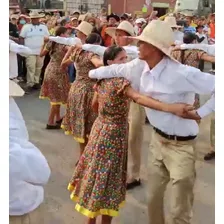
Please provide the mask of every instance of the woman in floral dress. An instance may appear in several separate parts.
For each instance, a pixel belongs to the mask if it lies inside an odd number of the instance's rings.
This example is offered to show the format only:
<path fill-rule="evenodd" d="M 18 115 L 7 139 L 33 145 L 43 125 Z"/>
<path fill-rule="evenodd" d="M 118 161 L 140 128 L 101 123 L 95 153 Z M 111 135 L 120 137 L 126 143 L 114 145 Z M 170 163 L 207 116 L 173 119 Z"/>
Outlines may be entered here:
<path fill-rule="evenodd" d="M 98 116 L 93 125 L 89 140 L 84 152 L 81 157 L 67 189 L 71 192 L 71 199 L 77 203 L 76 210 L 82 214 L 88 217 L 88 224 L 96 224 L 96 217 L 102 214 L 102 219 L 101 224 L 110 224 L 113 217 L 118 215 L 119 209 L 123 204 L 125 200 L 126 190 L 127 164 L 128 138 L 128 124 L 129 98 L 140 104 L 147 107 L 168 112 L 176 113 L 177 109 L 176 104 L 170 105 L 165 104 L 148 97 L 142 95 L 133 90 L 129 85 L 128 81 L 122 78 L 113 78 L 99 81 L 95 87 L 96 92 L 94 98 L 92 106 L 94 110 L 98 110 Z M 127 59 L 127 55 L 122 47 L 112 46 L 105 51 L 104 58 L 104 65 L 112 64 L 125 63 Z"/>
<path fill-rule="evenodd" d="M 97 117 L 97 113 L 92 110 L 91 105 L 94 93 L 93 85 L 97 84 L 95 80 L 90 79 L 88 75 L 89 71 L 97 67 L 102 66 L 102 62 L 98 56 L 92 53 L 88 52 L 78 49 L 74 50 L 75 47 L 71 47 L 63 60 L 62 65 L 63 67 L 67 67 L 71 63 L 75 63 L 76 73 L 76 80 L 72 84 L 68 97 L 66 113 L 61 126 L 64 130 L 66 135 L 72 135 L 76 141 L 80 144 L 80 156 L 82 153 L 87 143 L 88 139 L 93 123 Z M 93 44 L 101 44 L 101 39 L 98 34 L 90 34 L 87 39 L 86 43 Z M 72 55 L 69 59 L 69 57 L 72 53 Z"/>
<path fill-rule="evenodd" d="M 40 99 L 49 99 L 51 106 L 50 113 L 47 126 L 45 127 L 48 129 L 60 129 L 60 124 L 62 120 L 60 114 L 60 106 L 66 104 L 70 87 L 69 79 L 66 73 L 60 66 L 63 59 L 68 49 L 65 45 L 63 45 L 51 42 L 48 42 L 42 49 L 40 56 L 45 56 L 49 52 L 51 58 L 49 63 L 46 69 L 44 79 L 41 90 L 40 95 Z M 67 29 L 64 27 L 59 27 L 56 31 L 56 36 L 65 37 Z"/>

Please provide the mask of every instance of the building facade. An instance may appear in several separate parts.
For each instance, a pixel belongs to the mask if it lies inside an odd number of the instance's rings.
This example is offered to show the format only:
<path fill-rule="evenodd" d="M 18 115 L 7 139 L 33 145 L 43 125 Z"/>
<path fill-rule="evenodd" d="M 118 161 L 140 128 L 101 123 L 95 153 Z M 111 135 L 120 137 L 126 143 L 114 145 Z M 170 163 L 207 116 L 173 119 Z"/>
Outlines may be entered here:
<path fill-rule="evenodd" d="M 89 12 L 94 13 L 99 13 L 103 6 L 104 8 L 106 4 L 105 0 L 66 0 L 66 8 L 68 12 L 71 12 L 75 10 L 79 10 L 81 13 L 82 14 Z"/>
<path fill-rule="evenodd" d="M 145 0 L 107 0 L 108 4 L 112 5 L 111 6 L 111 11 L 118 14 L 121 14 L 125 12 L 130 13 L 134 13 L 142 11 L 143 5 L 144 7 Z M 152 0 L 152 5 L 154 8 L 154 10 L 158 11 L 159 15 L 163 15 L 167 12 L 169 8 L 174 8 L 176 1 L 177 0 Z"/>

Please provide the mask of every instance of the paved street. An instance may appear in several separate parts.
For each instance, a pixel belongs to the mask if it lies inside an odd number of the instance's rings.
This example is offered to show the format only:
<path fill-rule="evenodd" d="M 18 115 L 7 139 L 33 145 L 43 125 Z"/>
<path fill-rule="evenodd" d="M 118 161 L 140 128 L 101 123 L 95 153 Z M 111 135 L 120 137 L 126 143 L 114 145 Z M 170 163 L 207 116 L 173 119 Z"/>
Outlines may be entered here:
<path fill-rule="evenodd" d="M 74 211 L 74 205 L 69 198 L 69 194 L 66 189 L 69 180 L 73 172 L 74 166 L 78 158 L 78 146 L 71 136 L 65 136 L 61 130 L 45 130 L 45 126 L 47 121 L 49 105 L 48 101 L 38 100 L 38 93 L 26 96 L 16 100 L 24 116 L 30 135 L 31 140 L 42 152 L 46 157 L 50 165 L 52 172 L 50 180 L 46 187 L 45 214 L 48 224 L 83 224 L 85 220 L 83 216 Z M 195 189 L 195 200 L 193 224 L 211 224 L 215 223 L 214 219 L 215 215 L 215 170 L 214 161 L 209 163 L 203 161 L 204 154 L 209 151 L 209 133 L 210 117 L 201 122 L 200 133 L 196 147 L 197 153 L 197 179 Z M 121 215 L 113 221 L 116 224 L 147 224 L 147 168 L 148 147 L 150 140 L 151 127 L 146 124 L 144 135 L 144 146 L 142 152 L 142 160 L 141 173 L 143 181 L 143 186 L 131 191 L 127 195 L 127 201 L 126 205 L 121 211 Z M 168 200 L 170 195 L 168 187 L 168 193 L 166 197 Z M 166 212 L 169 208 L 168 202 L 166 205 Z"/>

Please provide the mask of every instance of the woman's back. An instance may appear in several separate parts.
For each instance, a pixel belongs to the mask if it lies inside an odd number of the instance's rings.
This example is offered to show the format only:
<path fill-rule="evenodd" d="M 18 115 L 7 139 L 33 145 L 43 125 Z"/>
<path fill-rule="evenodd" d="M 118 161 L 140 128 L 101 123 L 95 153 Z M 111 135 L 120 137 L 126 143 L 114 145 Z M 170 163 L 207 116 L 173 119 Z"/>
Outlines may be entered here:
<path fill-rule="evenodd" d="M 83 80 L 84 81 L 88 81 L 92 82 L 93 80 L 90 79 L 88 75 L 89 71 L 96 68 L 95 67 L 94 65 L 91 61 L 92 57 L 95 57 L 96 55 L 92 53 L 86 51 L 80 50 L 82 51 L 77 50 L 71 57 L 72 61 L 74 61 L 76 70 L 76 80 L 79 81 Z"/>
<path fill-rule="evenodd" d="M 59 44 L 52 42 L 48 42 L 45 47 L 48 52 L 49 52 L 51 60 L 51 62 L 55 62 L 59 64 L 58 65 L 59 67 L 67 51 L 67 47 L 65 45 Z"/>
<path fill-rule="evenodd" d="M 177 51 L 173 51 L 171 54 L 173 58 L 174 58 L 181 63 L 187 65 L 197 68 L 199 67 L 199 63 L 202 56 L 202 55 L 206 53 L 204 51 L 196 50 L 179 50 Z"/>
<path fill-rule="evenodd" d="M 125 123 L 127 120 L 129 108 L 129 99 L 121 92 L 119 93 L 123 86 L 128 85 L 130 85 L 128 81 L 122 78 L 112 78 L 110 79 L 105 79 L 99 82 L 97 86 L 98 99 L 99 107 L 98 112 L 99 110 L 99 117 L 104 119 L 104 121 L 113 122 Z"/>

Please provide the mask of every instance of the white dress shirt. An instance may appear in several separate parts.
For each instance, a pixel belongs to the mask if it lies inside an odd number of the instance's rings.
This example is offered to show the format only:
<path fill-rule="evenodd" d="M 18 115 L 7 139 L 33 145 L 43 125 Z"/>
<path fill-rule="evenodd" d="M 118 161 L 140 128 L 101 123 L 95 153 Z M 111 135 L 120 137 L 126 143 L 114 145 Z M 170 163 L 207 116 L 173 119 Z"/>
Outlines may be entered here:
<path fill-rule="evenodd" d="M 163 102 L 171 104 L 174 103 L 185 103 L 193 105 L 195 98 L 195 93 L 202 94 L 210 94 L 214 93 L 215 87 L 215 77 L 209 73 L 204 73 L 197 69 L 189 66 L 183 65 L 165 56 L 162 61 L 151 70 L 146 62 L 138 59 L 136 59 L 128 63 L 119 65 L 118 64 L 99 68 L 89 72 L 89 78 L 99 79 L 117 77 L 123 77 L 127 79 L 131 82 L 133 87 L 141 93 Z M 153 126 L 170 135 L 185 136 L 193 136 L 197 135 L 199 130 L 197 122 L 193 120 L 184 119 L 173 114 L 146 108 L 145 108 L 148 119 Z M 197 111 L 201 118 L 214 111 L 214 106 L 210 101 Z"/>
<path fill-rule="evenodd" d="M 179 47 L 183 50 L 190 49 L 194 49 L 201 50 L 205 51 L 208 55 L 215 56 L 215 44 L 211 45 L 205 44 L 183 44 Z"/>
<path fill-rule="evenodd" d="M 19 109 L 13 98 L 9 98 L 9 216 L 20 216 L 28 213 L 36 209 L 43 202 L 44 196 L 44 191 L 43 186 L 47 183 L 50 176 L 50 169 L 46 159 L 38 149 L 30 142 L 25 122 Z"/>
<path fill-rule="evenodd" d="M 101 57 L 103 57 L 105 50 L 106 52 L 107 47 L 102 46 L 98 45 L 88 44 L 81 45 L 83 50 L 92 52 L 100 56 Z M 128 57 L 128 61 L 130 61 L 137 58 L 138 56 L 138 51 L 139 53 L 137 46 L 131 45 L 127 45 L 129 46 L 123 46 L 123 47 L 126 52 Z"/>
<path fill-rule="evenodd" d="M 65 37 L 61 37 L 57 36 L 57 37 L 50 36 L 49 39 L 49 40 L 57 43 L 60 44 L 71 46 L 78 44 L 82 44 L 81 40 L 79 38 L 75 37 L 71 37 L 67 38 Z"/>
<path fill-rule="evenodd" d="M 78 44 L 82 44 L 80 39 L 76 37 L 70 38 L 60 37 L 56 36 L 58 37 L 49 37 L 49 40 L 57 43 L 72 46 Z M 100 56 L 101 57 L 103 57 L 104 53 L 107 48 L 107 47 L 102 46 L 98 45 L 89 44 L 86 44 L 82 45 L 82 47 L 83 50 L 92 52 Z M 136 46 L 132 45 L 128 45 L 123 47 L 128 55 L 129 61 L 138 57 L 138 49 Z"/>
<path fill-rule="evenodd" d="M 29 48 L 22 45 L 20 45 L 11 40 L 9 40 L 9 72 L 9 78 L 16 78 L 18 75 L 18 67 L 17 58 L 17 54 L 23 55 L 27 55 L 32 54 L 32 52 Z"/>
<path fill-rule="evenodd" d="M 23 26 L 23 27 L 20 34 L 21 37 L 24 38 L 24 45 L 28 47 L 32 50 L 32 55 L 39 55 L 41 51 L 42 46 L 44 43 L 44 37 L 49 36 L 50 36 L 47 26 L 43 24 L 35 25 L 31 24 L 27 24 Z"/>

